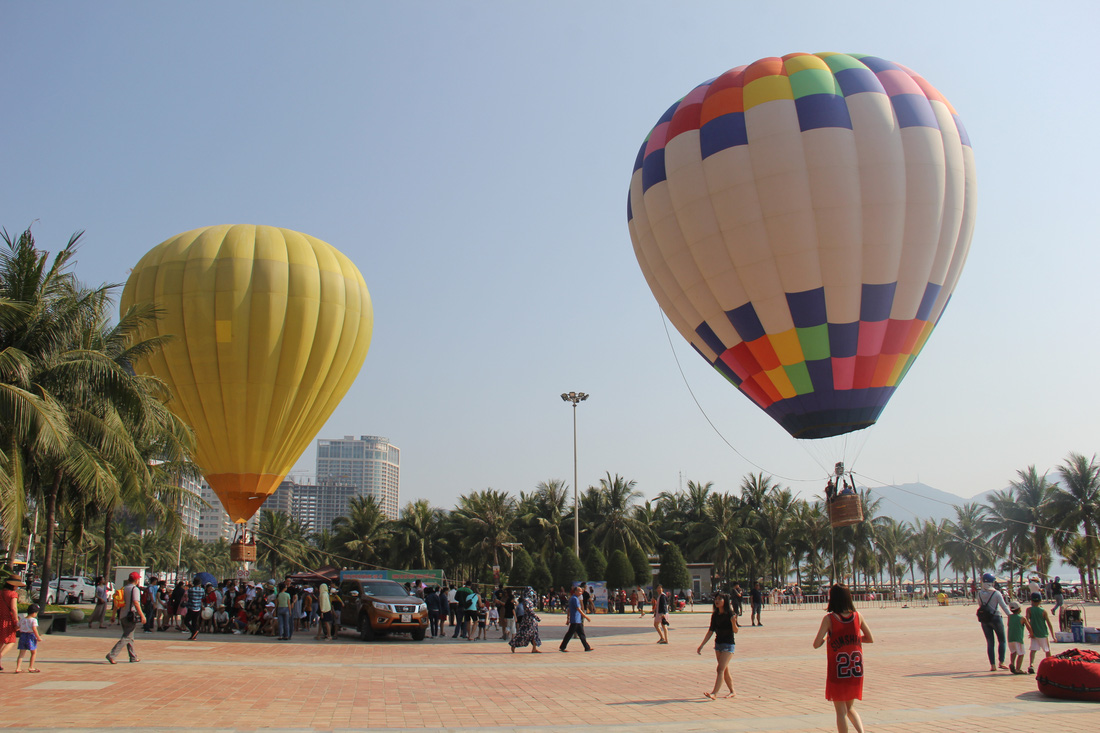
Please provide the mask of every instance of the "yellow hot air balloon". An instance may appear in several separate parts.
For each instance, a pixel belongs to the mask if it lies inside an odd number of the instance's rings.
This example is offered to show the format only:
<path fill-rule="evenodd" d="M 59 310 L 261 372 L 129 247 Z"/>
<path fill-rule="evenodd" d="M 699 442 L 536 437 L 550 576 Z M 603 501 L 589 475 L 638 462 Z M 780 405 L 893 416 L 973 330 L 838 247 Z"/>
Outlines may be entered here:
<path fill-rule="evenodd" d="M 149 251 L 134 268 L 121 295 L 122 311 L 137 303 L 154 303 L 163 313 L 146 336 L 173 335 L 169 345 L 135 367 L 160 378 L 172 388 L 171 409 L 194 428 L 197 439 L 196 460 L 233 522 L 246 522 L 272 494 L 349 389 L 365 359 L 372 334 L 373 310 L 363 275 L 348 258 L 326 242 L 295 231 L 268 226 L 230 225 L 197 229 L 175 236 Z"/>

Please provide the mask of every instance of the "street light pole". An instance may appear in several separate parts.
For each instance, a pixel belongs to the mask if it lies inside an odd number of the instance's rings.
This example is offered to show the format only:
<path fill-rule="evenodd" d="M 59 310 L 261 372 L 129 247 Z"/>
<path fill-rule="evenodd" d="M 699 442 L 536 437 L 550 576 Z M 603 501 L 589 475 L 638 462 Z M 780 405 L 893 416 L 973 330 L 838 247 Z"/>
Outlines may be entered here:
<path fill-rule="evenodd" d="M 587 399 L 589 395 L 582 392 L 571 392 L 561 394 L 562 400 L 572 404 L 573 408 L 574 466 L 574 550 L 579 560 L 580 555 L 579 550 L 579 510 L 577 460 L 577 443 L 576 410 L 578 403 Z"/>

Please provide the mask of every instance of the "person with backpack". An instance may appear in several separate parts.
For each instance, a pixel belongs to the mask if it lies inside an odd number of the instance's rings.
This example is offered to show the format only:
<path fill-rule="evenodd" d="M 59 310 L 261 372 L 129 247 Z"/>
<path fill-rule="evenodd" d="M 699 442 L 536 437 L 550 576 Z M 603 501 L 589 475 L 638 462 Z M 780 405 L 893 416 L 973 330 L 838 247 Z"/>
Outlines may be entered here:
<path fill-rule="evenodd" d="M 142 609 L 140 580 L 141 576 L 140 572 L 134 571 L 128 577 L 123 589 L 123 603 L 121 611 L 122 636 L 106 656 L 106 660 L 112 665 L 116 664 L 115 659 L 125 647 L 131 663 L 140 661 L 135 652 L 134 630 L 139 623 L 146 623 L 146 617 Z"/>
<path fill-rule="evenodd" d="M 466 627 L 466 617 L 465 612 L 467 605 L 466 599 L 472 591 L 464 584 L 456 590 L 454 598 L 455 615 L 454 630 L 452 638 L 457 638 L 461 635 L 462 638 L 468 638 Z"/>
<path fill-rule="evenodd" d="M 464 605 L 465 610 L 464 614 L 463 635 L 467 640 L 474 640 L 478 632 L 477 628 L 479 605 L 481 601 L 480 595 L 476 591 L 470 590 L 465 598 Z"/>
<path fill-rule="evenodd" d="M 999 609 L 1003 609 L 1006 617 L 1011 612 L 1001 592 L 994 587 L 995 579 L 991 573 L 985 573 L 982 578 L 982 589 L 978 591 L 978 605 L 977 616 L 987 643 L 987 654 L 990 665 L 990 671 L 995 672 L 998 668 L 1002 670 L 1010 670 L 1005 663 L 1006 649 L 1006 640 L 1004 622 Z M 997 640 L 997 659 L 994 655 L 994 636 Z"/>
<path fill-rule="evenodd" d="M 157 592 L 159 589 L 158 580 L 155 576 L 150 578 L 148 582 L 141 592 L 141 600 L 142 608 L 145 619 L 143 626 L 143 633 L 152 633 L 156 616 Z"/>

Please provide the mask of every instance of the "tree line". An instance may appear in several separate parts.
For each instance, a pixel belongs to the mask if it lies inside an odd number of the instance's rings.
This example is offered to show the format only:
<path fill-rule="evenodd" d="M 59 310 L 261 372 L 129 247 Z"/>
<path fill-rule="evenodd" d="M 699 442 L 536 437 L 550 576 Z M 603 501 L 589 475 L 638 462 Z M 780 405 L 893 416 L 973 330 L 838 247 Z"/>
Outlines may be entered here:
<path fill-rule="evenodd" d="M 710 562 L 719 584 L 763 578 L 770 586 L 791 582 L 810 587 L 838 579 L 870 585 L 941 581 L 943 571 L 971 579 L 992 568 L 1023 580 L 1026 573 L 1047 574 L 1055 554 L 1077 569 L 1088 594 L 1097 598 L 1098 524 L 1100 517 L 1100 463 L 1071 452 L 1050 478 L 1031 467 L 1019 471 L 1009 489 L 992 493 L 986 502 L 957 505 L 954 519 L 901 522 L 881 513 L 881 499 L 867 489 L 860 490 L 865 522 L 832 530 L 822 501 L 802 499 L 764 473 L 748 474 L 734 492 L 716 490 L 713 483 L 688 481 L 686 490 L 666 491 L 646 501 L 632 480 L 610 472 L 579 495 L 580 557 L 573 552 L 573 493 L 564 481 L 551 479 L 517 495 L 492 489 L 466 492 L 449 511 L 420 500 L 408 503 L 397 520 L 388 520 L 372 497 L 355 498 L 332 526 L 312 534 L 286 514 L 262 510 L 257 530 L 259 566 L 272 576 L 322 565 L 445 569 L 450 577 L 491 582 L 495 566 L 509 583 L 548 588 L 580 579 L 607 580 L 612 588 L 650 584 L 650 557 L 657 555 L 665 587 L 688 587 L 685 562 Z M 193 431 L 167 409 L 168 388 L 156 378 L 135 373 L 133 361 L 164 347 L 167 339 L 142 339 L 141 327 L 158 316 L 154 308 L 135 305 L 114 322 L 112 296 L 119 285 L 84 286 L 71 270 L 81 234 L 74 235 L 55 257 L 38 250 L 29 229 L 13 241 L 4 230 L 0 258 L 0 522 L 8 567 L 35 527 L 43 527 L 35 553 L 41 567 L 50 568 L 61 528 L 74 565 L 105 574 L 116 563 L 232 574 L 227 542 L 205 544 L 182 534 L 178 507 L 192 496 L 180 487 L 180 476 L 196 477 Z"/>

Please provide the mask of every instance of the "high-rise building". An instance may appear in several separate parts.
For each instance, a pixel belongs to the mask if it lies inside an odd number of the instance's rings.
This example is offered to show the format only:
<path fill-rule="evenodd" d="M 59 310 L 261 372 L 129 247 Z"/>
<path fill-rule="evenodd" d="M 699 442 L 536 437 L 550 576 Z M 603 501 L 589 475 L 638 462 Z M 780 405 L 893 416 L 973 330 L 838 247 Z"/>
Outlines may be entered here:
<path fill-rule="evenodd" d="M 194 478 L 179 476 L 177 480 L 177 485 L 184 490 L 181 494 L 177 504 L 183 531 L 191 536 L 198 537 L 200 530 L 202 504 L 200 500 L 202 486 L 205 482 Z"/>
<path fill-rule="evenodd" d="M 387 517 L 397 520 L 399 511 L 400 475 L 400 450 L 389 442 L 388 438 L 376 436 L 362 436 L 358 439 L 346 435 L 342 440 L 324 439 L 317 440 L 316 473 L 318 487 L 328 482 L 337 482 L 341 485 L 351 485 L 358 489 L 358 496 L 373 496 Z"/>
<path fill-rule="evenodd" d="M 202 481 L 200 497 L 208 504 L 200 509 L 198 538 L 204 542 L 215 542 L 221 539 L 231 540 L 233 531 L 233 525 L 213 490 L 206 481 Z"/>
<path fill-rule="evenodd" d="M 294 490 L 298 484 L 292 479 L 288 477 L 283 479 L 276 491 L 264 502 L 261 509 L 280 512 L 293 516 L 292 507 Z"/>
<path fill-rule="evenodd" d="M 290 513 L 293 519 L 303 524 L 309 532 L 314 533 L 332 529 L 332 524 L 336 517 L 347 515 L 348 502 L 351 498 L 362 495 L 358 486 L 338 480 L 326 479 L 314 484 L 296 484 L 294 488 Z"/>

